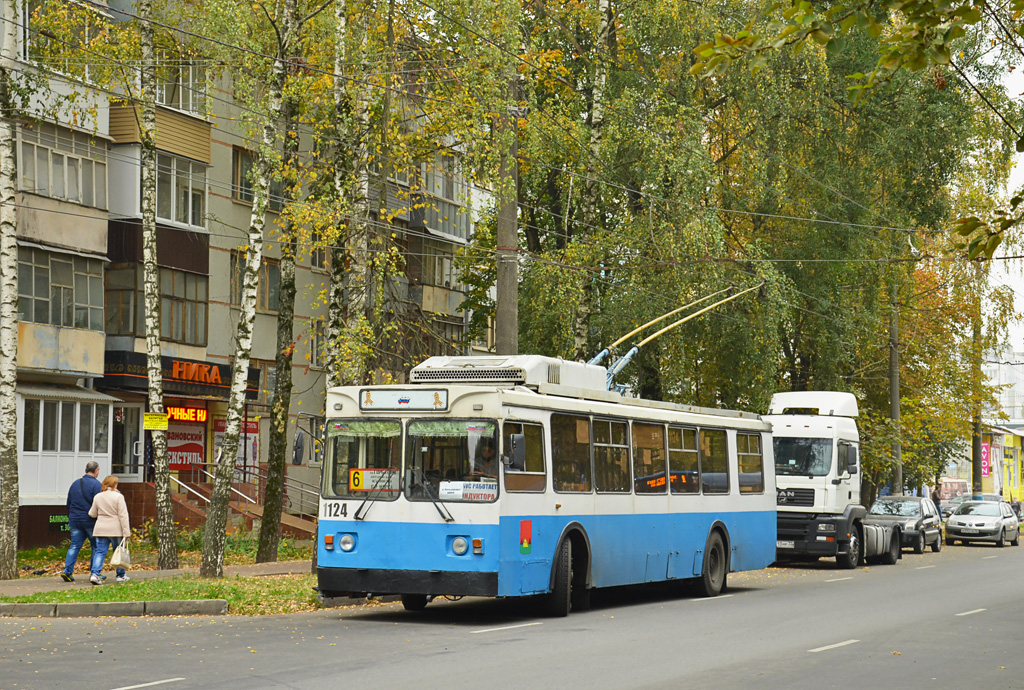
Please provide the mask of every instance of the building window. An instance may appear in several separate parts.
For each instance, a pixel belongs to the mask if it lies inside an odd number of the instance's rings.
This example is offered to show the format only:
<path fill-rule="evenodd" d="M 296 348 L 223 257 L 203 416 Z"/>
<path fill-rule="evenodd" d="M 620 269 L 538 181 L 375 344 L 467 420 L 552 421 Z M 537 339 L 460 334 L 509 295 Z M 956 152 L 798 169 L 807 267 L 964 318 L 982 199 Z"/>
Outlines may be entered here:
<path fill-rule="evenodd" d="M 23 0 L 21 7 L 22 15 L 20 57 L 41 65 L 46 69 L 90 81 L 91 61 L 77 58 L 90 53 L 90 47 L 96 39 L 103 40 L 107 38 L 103 29 L 108 20 L 86 2 L 67 2 L 61 3 L 44 0 Z"/>
<path fill-rule="evenodd" d="M 19 308 L 19 320 L 30 322 L 103 331 L 103 270 L 101 261 L 67 254 L 60 254 L 27 247 L 19 247 L 18 264 Z"/>
<path fill-rule="evenodd" d="M 102 403 L 80 403 L 51 400 L 25 399 L 24 404 L 24 420 L 22 448 L 25 452 L 104 454 L 108 452 L 110 405 Z"/>
<path fill-rule="evenodd" d="M 457 271 L 454 259 L 454 246 L 450 243 L 429 239 L 424 239 L 423 244 L 422 270 L 421 281 L 424 285 L 431 285 L 460 291 L 464 288 L 458 281 Z"/>
<path fill-rule="evenodd" d="M 206 187 L 206 165 L 160 153 L 157 157 L 157 216 L 162 220 L 205 229 Z"/>
<path fill-rule="evenodd" d="M 202 346 L 207 344 L 208 302 L 208 276 L 161 267 L 159 274 L 159 286 L 161 301 L 161 339 Z M 107 308 L 106 333 L 110 335 L 129 335 L 141 337 L 145 335 L 143 268 L 141 264 L 111 266 L 106 273 L 106 300 Z"/>
<path fill-rule="evenodd" d="M 161 267 L 160 272 L 161 318 L 161 338 L 172 341 L 202 345 L 206 344 L 207 304 L 207 277 L 195 274 Z"/>
<path fill-rule="evenodd" d="M 257 310 L 276 312 L 279 308 L 280 286 L 280 261 L 265 259 L 261 267 L 258 279 L 257 304 Z M 231 303 L 240 306 L 245 262 L 245 254 L 236 250 L 231 252 Z"/>
<path fill-rule="evenodd" d="M 256 402 L 269 407 L 272 405 L 276 384 L 276 368 L 274 361 L 252 359 L 249 366 L 260 370 L 260 387 L 258 396 Z"/>
<path fill-rule="evenodd" d="M 329 254 L 326 240 L 322 233 L 314 228 L 311 232 L 310 262 L 312 268 L 326 270 L 328 269 L 327 260 Z"/>
<path fill-rule="evenodd" d="M 75 132 L 46 123 L 41 123 L 35 127 L 23 126 L 20 132 L 20 155 L 18 166 L 20 188 L 25 191 L 101 209 L 107 209 L 106 143 L 81 132 Z"/>
<path fill-rule="evenodd" d="M 160 56 L 157 71 L 157 80 L 156 99 L 158 104 L 199 115 L 205 114 L 206 96 L 206 71 L 203 65 L 180 59 L 172 54 L 165 53 Z"/>
<path fill-rule="evenodd" d="M 435 356 L 454 356 L 460 354 L 461 347 L 464 336 L 464 325 L 462 321 L 449 320 L 444 318 L 436 317 L 430 323 L 428 334 L 428 343 L 427 348 L 430 355 Z"/>
<path fill-rule="evenodd" d="M 310 320 L 309 332 L 310 336 L 310 345 L 309 362 L 311 368 L 318 369 L 323 369 L 326 365 L 326 329 L 324 323 L 318 319 Z"/>
<path fill-rule="evenodd" d="M 238 147 L 233 147 L 232 179 L 232 196 L 235 200 L 251 204 L 253 200 L 252 172 L 255 164 L 255 159 L 251 151 Z M 271 211 L 280 212 L 284 205 L 284 185 L 282 181 L 272 178 L 269 192 L 270 196 L 268 206 Z"/>

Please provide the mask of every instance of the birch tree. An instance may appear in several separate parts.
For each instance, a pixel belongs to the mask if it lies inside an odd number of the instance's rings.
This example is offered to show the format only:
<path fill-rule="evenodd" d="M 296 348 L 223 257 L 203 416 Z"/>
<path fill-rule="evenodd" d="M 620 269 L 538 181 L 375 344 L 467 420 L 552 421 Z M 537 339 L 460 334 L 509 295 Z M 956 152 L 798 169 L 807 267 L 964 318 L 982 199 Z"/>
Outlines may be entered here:
<path fill-rule="evenodd" d="M 4 22 L 2 51 L 0 55 L 0 579 L 14 579 L 18 577 L 17 550 L 19 495 L 16 394 L 18 339 L 18 253 L 16 237 L 17 230 L 15 146 L 16 106 L 14 76 L 17 54 L 17 38 L 16 5 L 14 0 L 2 0 Z"/>
<path fill-rule="evenodd" d="M 156 204 L 156 60 L 152 0 L 139 0 L 137 8 L 139 16 L 138 24 L 140 52 L 140 86 L 139 95 L 141 115 L 138 122 L 141 142 L 140 151 L 141 206 L 143 239 L 143 269 L 148 389 L 148 408 L 151 413 L 164 414 L 162 382 L 161 309 L 157 255 Z M 178 567 L 177 532 L 174 522 L 166 430 L 151 430 L 154 465 L 154 476 L 157 516 L 158 561 L 160 569 L 174 569 Z"/>
<path fill-rule="evenodd" d="M 223 561 L 231 485 L 238 448 L 252 344 L 259 274 L 263 259 L 264 237 L 271 182 L 274 172 L 279 124 L 283 122 L 284 92 L 289 70 L 288 58 L 294 46 L 303 23 L 311 17 L 299 20 L 297 0 L 278 0 L 272 15 L 268 13 L 267 18 L 272 25 L 276 37 L 274 58 L 269 77 L 266 100 L 266 110 L 260 131 L 260 138 L 251 180 L 253 197 L 245 251 L 240 300 L 240 312 L 236 329 L 236 346 L 232 364 L 231 384 L 222 453 L 216 468 L 213 492 L 208 506 L 200 575 L 207 577 L 222 577 Z"/>

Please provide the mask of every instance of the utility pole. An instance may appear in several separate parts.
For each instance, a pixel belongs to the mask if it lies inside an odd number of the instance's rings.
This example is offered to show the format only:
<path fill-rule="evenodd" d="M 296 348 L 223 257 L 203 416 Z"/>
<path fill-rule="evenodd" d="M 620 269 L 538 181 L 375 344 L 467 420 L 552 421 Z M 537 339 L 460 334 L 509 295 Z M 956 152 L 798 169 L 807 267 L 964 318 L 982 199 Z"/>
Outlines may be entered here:
<path fill-rule="evenodd" d="M 975 288 L 975 300 L 972 317 L 971 388 L 972 420 L 972 447 L 971 458 L 972 494 L 974 498 L 980 498 L 983 490 L 982 479 L 982 433 L 981 410 L 981 394 L 980 390 L 982 370 L 981 363 L 982 356 L 981 345 L 981 301 L 980 297 L 981 283 L 979 279 Z M 980 275 L 980 266 L 976 271 Z"/>
<path fill-rule="evenodd" d="M 898 338 L 898 320 L 899 316 L 898 289 L 895 270 L 893 270 L 891 290 L 892 298 L 889 332 L 890 417 L 893 421 L 895 429 L 895 437 L 892 443 L 892 452 L 894 464 L 892 495 L 897 496 L 903 496 L 903 470 L 901 452 L 900 406 L 900 392 Z"/>
<path fill-rule="evenodd" d="M 518 201 L 518 111 L 514 107 L 511 112 L 504 113 L 501 117 L 499 129 L 500 135 L 508 139 L 507 146 L 501 155 L 499 169 L 499 194 L 500 202 L 497 219 L 496 238 L 496 260 L 497 264 L 495 346 L 496 353 L 502 355 L 518 355 L 518 250 L 517 229 Z M 515 76 L 511 84 L 515 94 Z"/>

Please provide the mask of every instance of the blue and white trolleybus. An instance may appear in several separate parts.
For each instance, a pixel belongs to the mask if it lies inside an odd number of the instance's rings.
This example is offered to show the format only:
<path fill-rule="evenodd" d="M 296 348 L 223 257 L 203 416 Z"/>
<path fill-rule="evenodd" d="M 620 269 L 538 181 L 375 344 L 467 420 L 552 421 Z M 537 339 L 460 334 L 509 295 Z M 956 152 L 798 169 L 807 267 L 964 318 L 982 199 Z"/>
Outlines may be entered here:
<path fill-rule="evenodd" d="M 328 390 L 318 537 L 318 589 L 324 597 L 348 594 L 399 594 L 406 609 L 421 610 L 433 597 L 474 595 L 505 597 L 543 595 L 553 616 L 587 606 L 592 588 L 695 578 L 703 595 L 715 596 L 725 588 L 728 572 L 764 568 L 776 558 L 776 506 L 770 425 L 754 414 L 641 400 L 607 390 L 605 367 L 538 356 L 479 357 L 432 357 L 412 370 L 409 384 L 341 387 Z"/>

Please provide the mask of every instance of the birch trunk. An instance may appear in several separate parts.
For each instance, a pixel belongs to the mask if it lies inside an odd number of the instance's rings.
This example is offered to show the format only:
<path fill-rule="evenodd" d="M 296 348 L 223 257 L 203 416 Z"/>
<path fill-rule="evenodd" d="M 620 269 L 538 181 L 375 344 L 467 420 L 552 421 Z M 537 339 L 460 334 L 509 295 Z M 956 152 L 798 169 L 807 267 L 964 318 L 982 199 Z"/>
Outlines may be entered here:
<path fill-rule="evenodd" d="M 153 413 L 164 413 L 162 384 L 161 310 L 157 256 L 156 221 L 156 95 L 154 32 L 152 22 L 152 0 L 140 0 L 138 7 L 140 17 L 141 81 L 140 161 L 143 244 L 143 269 L 148 387 L 148 410 Z M 153 452 L 157 521 L 158 561 L 160 569 L 177 569 L 178 557 L 171 493 L 166 431 L 155 430 L 150 432 Z"/>
<path fill-rule="evenodd" d="M 205 527 L 200 575 L 206 577 L 222 577 L 226 531 L 231 485 L 237 455 L 251 353 L 259 274 L 262 262 L 266 213 L 273 170 L 272 159 L 275 150 L 277 125 L 281 120 L 283 105 L 282 97 L 287 75 L 286 59 L 295 28 L 296 0 L 279 1 L 277 16 L 282 18 L 279 43 L 273 67 L 268 96 L 268 116 L 263 123 L 259 151 L 254 165 L 253 199 L 244 264 L 239 315 L 236 334 L 236 349 L 232 364 L 231 385 L 221 456 L 215 470 L 215 479 Z"/>
<path fill-rule="evenodd" d="M 287 215 L 280 236 L 281 248 L 279 306 L 277 318 L 276 383 L 270 415 L 270 429 L 267 482 L 256 559 L 256 563 L 277 561 L 287 461 L 287 433 L 292 387 L 292 360 L 294 352 L 294 311 L 296 294 L 295 257 L 297 249 L 296 230 L 292 217 Z M 298 201 L 300 184 L 293 173 L 299 166 L 298 104 L 290 97 L 284 104 L 284 118 L 286 125 L 283 168 L 287 171 L 285 177 L 289 204 Z"/>
<path fill-rule="evenodd" d="M 599 26 L 595 55 L 590 124 L 589 159 L 586 167 L 587 175 L 584 181 L 583 234 L 590 236 L 599 225 L 600 220 L 598 210 L 600 199 L 597 178 L 597 165 L 600 155 L 604 122 L 604 102 L 611 51 L 611 40 L 613 24 L 613 14 L 610 0 L 598 0 Z M 589 343 L 589 319 L 596 309 L 597 290 L 594 282 L 597 275 L 589 271 L 582 271 L 583 281 L 574 324 L 574 348 L 573 357 L 578 360 L 586 360 L 590 352 Z"/>
<path fill-rule="evenodd" d="M 0 52 L 0 579 L 14 579 L 18 577 L 17 546 L 19 507 L 19 475 L 18 471 L 16 394 L 18 334 L 17 231 L 15 144 L 15 112 L 12 78 L 17 52 L 16 38 L 18 24 L 11 19 L 17 16 L 14 0 L 3 0 L 3 16 L 8 19 L 4 23 L 2 48 Z"/>
<path fill-rule="evenodd" d="M 347 0 L 335 0 L 335 55 L 333 68 L 334 132 L 337 144 L 333 164 L 333 185 L 336 199 L 340 208 L 348 207 L 343 202 L 348 196 L 350 166 L 343 164 L 342 143 L 347 141 L 349 112 L 350 108 L 345 79 L 347 27 Z M 328 315 L 326 333 L 327 348 L 326 359 L 328 366 L 326 384 L 328 388 L 343 384 L 341 343 L 345 324 L 345 299 L 347 251 L 343 248 L 341 238 L 346 236 L 346 227 L 351 224 L 342 221 L 338 225 L 335 241 L 330 244 L 330 274 Z"/>
<path fill-rule="evenodd" d="M 348 147 L 338 146 L 335 152 L 334 192 L 339 201 L 348 200 L 349 215 L 344 256 L 337 256 L 337 249 L 332 260 L 330 320 L 328 334 L 330 371 L 328 378 L 328 386 L 365 381 L 367 373 L 364 340 L 368 338 L 368 282 L 369 263 L 367 257 L 369 218 L 369 191 L 370 187 L 368 149 L 369 109 L 366 14 L 368 5 L 352 1 L 352 21 L 350 26 L 348 1 L 339 0 L 336 7 L 334 90 L 337 141 L 349 143 Z M 346 80 L 345 65 L 348 57 L 347 42 L 352 29 L 355 33 L 357 75 L 354 81 Z M 351 339 L 351 346 L 341 350 L 345 338 Z M 351 168 L 344 163 L 344 159 L 351 159 Z"/>

